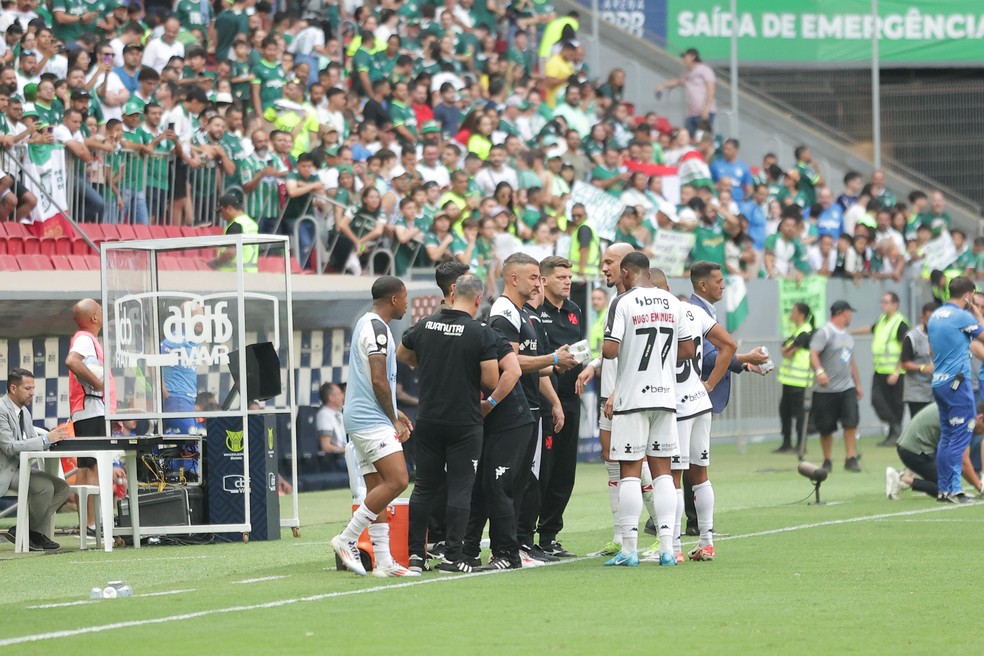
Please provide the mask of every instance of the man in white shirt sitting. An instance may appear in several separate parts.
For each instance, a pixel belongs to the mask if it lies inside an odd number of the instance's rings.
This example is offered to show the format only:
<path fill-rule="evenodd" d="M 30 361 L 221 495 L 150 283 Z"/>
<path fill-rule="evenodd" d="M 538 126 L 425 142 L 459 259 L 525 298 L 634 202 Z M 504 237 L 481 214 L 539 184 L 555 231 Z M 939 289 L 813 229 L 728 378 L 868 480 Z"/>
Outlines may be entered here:
<path fill-rule="evenodd" d="M 332 383 L 324 383 L 319 390 L 320 399 L 322 404 L 317 414 L 316 423 L 320 444 L 320 452 L 333 454 L 344 453 L 346 440 L 343 420 L 342 409 L 344 402 L 344 394 L 339 385 Z"/>

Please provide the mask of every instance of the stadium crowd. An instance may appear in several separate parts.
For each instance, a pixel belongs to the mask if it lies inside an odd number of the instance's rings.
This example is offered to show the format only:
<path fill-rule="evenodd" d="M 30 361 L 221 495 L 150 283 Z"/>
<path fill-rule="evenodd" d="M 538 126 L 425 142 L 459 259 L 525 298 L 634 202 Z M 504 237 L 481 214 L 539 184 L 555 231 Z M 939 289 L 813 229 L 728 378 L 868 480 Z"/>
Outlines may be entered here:
<path fill-rule="evenodd" d="M 298 238 L 300 259 L 312 268 L 315 239 L 322 242 L 327 272 L 395 272 L 455 259 L 467 264 L 487 283 L 498 279 L 502 262 L 513 252 L 570 257 L 577 276 L 596 277 L 601 248 L 596 236 L 580 230 L 569 200 L 577 182 L 589 183 L 625 206 L 611 237 L 649 251 L 660 229 L 694 233 L 693 261 L 713 261 L 743 276 L 798 277 L 811 273 L 859 278 L 922 276 L 921 248 L 950 223 L 942 194 L 915 191 L 901 204 L 878 170 L 867 181 L 856 171 L 846 174 L 841 190 L 823 178 L 806 145 L 788 154 L 768 154 L 757 168 L 741 160 L 738 141 L 714 135 L 714 75 L 693 49 L 684 54 L 685 75 L 657 89 L 683 85 L 689 100 L 685 130 L 653 112 L 643 113 L 625 100 L 625 70 L 590 71 L 578 38 L 579 14 L 558 15 L 549 2 L 473 0 L 350 2 L 292 0 L 278 8 L 265 1 L 140 3 L 21 0 L 4 4 L 0 20 L 0 144 L 9 151 L 3 165 L 18 193 L 1 207 L 4 217 L 27 217 L 38 200 L 19 186 L 29 144 L 64 143 L 69 163 L 74 219 L 88 221 L 170 224 L 221 223 L 216 200 L 225 191 L 238 191 L 259 232 L 278 232 Z M 965 234 L 953 230 L 957 268 L 976 271 L 984 242 L 969 244 Z M 664 165 L 676 168 L 680 193 L 664 194 Z M 585 224 L 597 228 L 601 217 L 591 216 Z"/>

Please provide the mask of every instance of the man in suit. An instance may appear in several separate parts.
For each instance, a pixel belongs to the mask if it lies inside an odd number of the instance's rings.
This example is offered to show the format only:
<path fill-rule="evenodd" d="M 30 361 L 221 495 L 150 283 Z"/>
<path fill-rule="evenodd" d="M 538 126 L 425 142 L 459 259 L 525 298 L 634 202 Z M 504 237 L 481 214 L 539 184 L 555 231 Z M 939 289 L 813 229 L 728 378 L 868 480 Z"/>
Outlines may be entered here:
<path fill-rule="evenodd" d="M 719 264 L 701 260 L 692 265 L 690 274 L 693 291 L 690 302 L 717 320 L 715 304 L 723 298 L 725 287 L 725 280 Z M 770 357 L 756 347 L 752 351 L 734 356 L 724 377 L 709 394 L 712 404 L 712 412 L 717 414 L 725 411 L 730 399 L 731 373 L 739 374 L 745 371 L 760 373 L 759 366 L 765 363 Z M 698 535 L 697 516 L 690 482 L 684 474 L 684 495 L 687 520 L 686 535 Z M 706 381 L 713 369 L 718 355 L 718 349 L 708 341 L 704 346 L 702 369 L 702 379 Z"/>
<path fill-rule="evenodd" d="M 66 437 L 64 429 L 57 428 L 47 433 L 37 430 L 26 407 L 34 396 L 35 382 L 33 374 L 26 369 L 16 368 L 9 372 L 7 383 L 8 394 L 0 398 L 0 496 L 18 491 L 20 455 L 21 451 L 35 451 L 46 450 Z M 30 474 L 27 504 L 29 508 L 29 546 L 31 551 L 56 550 L 61 547 L 47 535 L 51 518 L 70 496 L 70 488 L 64 480 L 41 471 L 32 470 Z M 10 535 L 12 542 L 15 537 L 13 528 Z"/>

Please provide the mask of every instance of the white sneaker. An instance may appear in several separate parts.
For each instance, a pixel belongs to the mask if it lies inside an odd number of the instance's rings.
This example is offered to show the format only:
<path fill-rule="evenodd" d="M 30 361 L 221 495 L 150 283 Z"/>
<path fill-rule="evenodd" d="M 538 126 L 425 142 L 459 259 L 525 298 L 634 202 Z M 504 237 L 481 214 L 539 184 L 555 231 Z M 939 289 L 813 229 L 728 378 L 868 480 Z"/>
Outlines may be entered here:
<path fill-rule="evenodd" d="M 898 471 L 891 467 L 886 467 L 886 497 L 892 500 L 899 500 L 902 487 L 900 475 Z"/>
<path fill-rule="evenodd" d="M 386 567 L 379 566 L 375 567 L 372 571 L 373 576 L 381 578 L 400 577 L 420 577 L 421 573 L 407 569 L 398 563 L 394 562 Z"/>
<path fill-rule="evenodd" d="M 520 550 L 519 555 L 520 553 L 521 567 L 524 568 L 532 568 L 541 566 L 546 564 L 533 558 L 530 554 L 523 550 Z"/>
<path fill-rule="evenodd" d="M 361 557 L 356 541 L 348 542 L 340 534 L 331 539 L 330 543 L 334 551 L 346 568 L 360 576 L 366 576 L 367 573 L 361 561 Z"/>

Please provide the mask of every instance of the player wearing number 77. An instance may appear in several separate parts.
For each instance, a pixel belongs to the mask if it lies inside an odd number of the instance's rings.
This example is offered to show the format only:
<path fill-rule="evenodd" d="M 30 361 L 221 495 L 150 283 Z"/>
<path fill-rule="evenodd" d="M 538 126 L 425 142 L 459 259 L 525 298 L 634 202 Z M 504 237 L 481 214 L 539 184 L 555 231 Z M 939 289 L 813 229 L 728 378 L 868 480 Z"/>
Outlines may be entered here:
<path fill-rule="evenodd" d="M 709 394 L 726 375 L 737 347 L 736 342 L 726 330 L 706 313 L 688 303 L 683 297 L 683 313 L 691 325 L 695 354 L 692 359 L 679 363 L 676 372 L 677 394 L 677 427 L 681 453 L 671 459 L 671 467 L 676 496 L 676 512 L 673 530 L 673 551 L 677 562 L 682 562 L 681 524 L 684 511 L 683 472 L 687 471 L 692 486 L 700 536 L 698 546 L 688 554 L 693 561 L 712 561 L 715 555 L 712 535 L 714 503 L 714 492 L 707 474 L 709 464 L 712 406 Z M 708 378 L 702 381 L 702 370 L 704 345 L 709 342 L 717 348 L 718 356 Z M 657 267 L 650 271 L 654 286 L 669 292 L 669 287 L 664 273 Z"/>
<path fill-rule="evenodd" d="M 619 504 L 619 523 L 622 535 L 622 549 L 605 566 L 638 566 L 638 525 L 643 503 L 640 475 L 646 457 L 653 477 L 653 497 L 659 541 L 660 565 L 676 565 L 672 549 L 672 529 L 676 505 L 676 497 L 671 476 L 670 458 L 679 454 L 676 419 L 676 363 L 693 358 L 695 351 L 690 323 L 684 315 L 682 304 L 672 295 L 651 285 L 648 257 L 636 252 L 625 255 L 621 263 L 621 276 L 627 291 L 616 299 L 610 308 L 603 349 L 604 358 L 618 358 L 617 388 L 614 394 L 610 458 L 620 462 Z"/>

